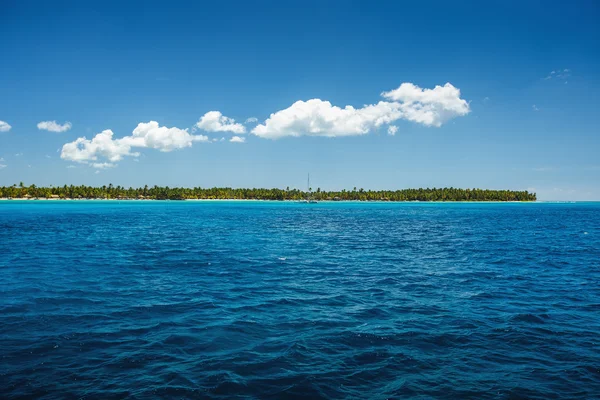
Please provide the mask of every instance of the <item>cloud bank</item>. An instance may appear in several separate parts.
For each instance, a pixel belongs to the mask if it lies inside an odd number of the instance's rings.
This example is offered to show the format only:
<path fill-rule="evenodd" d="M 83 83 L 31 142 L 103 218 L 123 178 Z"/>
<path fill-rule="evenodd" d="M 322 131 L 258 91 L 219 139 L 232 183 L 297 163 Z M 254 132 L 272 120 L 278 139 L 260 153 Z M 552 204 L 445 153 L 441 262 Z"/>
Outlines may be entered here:
<path fill-rule="evenodd" d="M 12 127 L 11 125 L 4 121 L 0 121 L 0 132 L 9 132 Z"/>
<path fill-rule="evenodd" d="M 56 132 L 58 133 L 67 131 L 71 129 L 72 125 L 70 122 L 65 122 L 63 125 L 59 124 L 55 121 L 42 121 L 37 124 L 38 129 L 40 130 L 44 130 L 52 132 Z"/>
<path fill-rule="evenodd" d="M 256 136 L 267 139 L 278 139 L 284 137 L 312 136 L 335 137 L 365 135 L 382 127 L 386 128 L 389 135 L 395 135 L 399 129 L 395 122 L 405 120 L 429 127 L 440 127 L 451 119 L 467 115 L 470 111 L 469 103 L 461 97 L 461 91 L 449 83 L 429 89 L 425 89 L 410 83 L 403 83 L 397 88 L 380 94 L 383 100 L 357 108 L 348 105 L 342 108 L 322 99 L 299 100 L 287 108 L 274 112 L 262 123 L 257 124 L 250 132 Z M 238 135 L 246 133 L 246 127 L 218 111 L 209 111 L 201 117 L 192 129 L 192 134 L 186 129 L 162 127 L 155 121 L 139 123 L 130 136 L 115 138 L 112 130 L 105 130 L 97 134 L 91 139 L 81 137 L 63 146 L 61 152 L 61 159 L 87 164 L 97 169 L 111 168 L 126 156 L 139 157 L 138 149 L 150 148 L 165 152 L 191 147 L 194 142 L 216 142 L 216 138 L 211 140 L 206 136 L 193 134 L 197 128 L 208 132 L 229 132 L 235 135 L 228 140 L 233 143 L 245 143 L 245 138 Z M 71 127 L 70 122 L 60 125 L 53 121 L 46 121 L 38 124 L 38 128 L 54 131 L 64 131 Z M 245 120 L 246 124 L 259 122 L 254 116 Z M 223 136 L 219 141 L 227 140 Z"/>
<path fill-rule="evenodd" d="M 439 127 L 451 119 L 469 114 L 470 110 L 468 102 L 460 97 L 460 90 L 448 82 L 443 86 L 437 86 L 433 89 L 423 89 L 411 83 L 403 83 L 397 89 L 381 93 L 382 97 L 387 100 L 357 108 L 349 105 L 341 108 L 321 99 L 313 99 L 306 101 L 297 101 L 289 107 L 274 113 L 263 123 L 256 126 L 250 133 L 263 138 L 274 139 L 289 136 L 295 137 L 302 136 L 321 136 L 330 137 L 363 135 L 383 125 L 387 125 L 399 120 L 407 120 L 427 126 Z"/>

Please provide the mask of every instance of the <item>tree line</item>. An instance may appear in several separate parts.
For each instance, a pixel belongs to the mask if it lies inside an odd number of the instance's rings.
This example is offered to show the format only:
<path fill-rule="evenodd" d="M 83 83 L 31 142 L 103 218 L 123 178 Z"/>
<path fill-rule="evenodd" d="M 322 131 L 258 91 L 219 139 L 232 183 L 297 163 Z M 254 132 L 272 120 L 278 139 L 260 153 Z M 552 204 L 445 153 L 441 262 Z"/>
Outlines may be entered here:
<path fill-rule="evenodd" d="M 22 182 L 18 185 L 0 187 L 0 198 L 22 199 L 27 198 L 84 199 L 144 199 L 167 200 L 204 199 L 242 199 L 265 200 L 301 200 L 309 198 L 320 201 L 326 200 L 353 201 L 536 201 L 536 194 L 525 191 L 477 189 L 441 188 L 429 188 L 390 190 L 367 190 L 354 188 L 350 190 L 332 191 L 324 191 L 319 188 L 305 192 L 297 189 L 233 188 L 206 188 L 196 187 L 192 188 L 148 186 L 137 188 L 108 185 L 99 187 L 66 185 L 62 186 L 39 187 L 35 185 L 25 186 Z"/>

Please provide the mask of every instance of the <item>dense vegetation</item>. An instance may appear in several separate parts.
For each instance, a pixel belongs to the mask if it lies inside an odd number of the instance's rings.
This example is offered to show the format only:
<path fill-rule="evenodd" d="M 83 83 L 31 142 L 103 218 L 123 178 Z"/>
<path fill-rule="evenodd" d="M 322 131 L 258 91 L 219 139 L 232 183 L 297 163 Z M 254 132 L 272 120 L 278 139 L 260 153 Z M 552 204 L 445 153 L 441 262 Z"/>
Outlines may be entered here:
<path fill-rule="evenodd" d="M 295 189 L 264 189 L 206 188 L 180 188 L 160 187 L 156 186 L 139 188 L 128 188 L 110 185 L 101 187 L 79 186 L 46 187 L 26 186 L 21 183 L 17 186 L 0 187 L 0 198 L 28 198 L 93 199 L 146 199 L 167 200 L 202 199 L 247 199 L 270 200 L 299 200 L 309 198 L 317 200 L 349 200 L 372 201 L 536 201 L 536 194 L 525 191 L 441 188 L 390 190 L 379 190 L 375 191 L 359 189 L 336 191 L 322 191 L 319 187 L 316 191 L 306 192 Z"/>

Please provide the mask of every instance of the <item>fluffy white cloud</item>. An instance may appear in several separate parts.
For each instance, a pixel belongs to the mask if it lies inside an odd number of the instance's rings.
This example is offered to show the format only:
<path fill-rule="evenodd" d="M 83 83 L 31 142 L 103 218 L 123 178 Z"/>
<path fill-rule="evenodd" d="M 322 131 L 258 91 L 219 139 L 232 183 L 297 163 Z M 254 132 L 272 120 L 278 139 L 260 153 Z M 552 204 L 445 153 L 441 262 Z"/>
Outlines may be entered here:
<path fill-rule="evenodd" d="M 366 105 L 361 108 L 356 108 L 349 106 L 342 108 L 333 105 L 329 102 L 318 99 L 296 102 L 286 109 L 274 113 L 262 124 L 257 125 L 251 132 L 260 137 L 274 139 L 286 136 L 323 136 L 330 137 L 360 135 L 366 134 L 379 127 L 403 119 L 429 126 L 439 127 L 450 119 L 470 113 L 468 102 L 460 98 L 460 90 L 449 83 L 443 86 L 437 86 L 433 89 L 423 89 L 411 83 L 403 83 L 397 89 L 380 94 L 386 99 L 392 101 L 381 101 L 376 104 Z"/>
<path fill-rule="evenodd" d="M 52 132 L 56 132 L 58 133 L 67 131 L 71 129 L 72 125 L 69 121 L 63 124 L 59 124 L 55 121 L 42 121 L 37 124 L 38 129 L 41 130 L 46 130 Z"/>
<path fill-rule="evenodd" d="M 398 129 L 398 127 L 396 126 L 390 125 L 387 131 L 389 135 L 393 136 L 397 133 Z"/>
<path fill-rule="evenodd" d="M 258 118 L 254 117 L 250 117 L 245 120 L 245 124 L 257 123 L 258 122 Z"/>
<path fill-rule="evenodd" d="M 64 144 L 61 153 L 61 158 L 65 160 L 85 163 L 97 160 L 99 156 L 107 159 L 112 162 L 120 161 L 126 155 L 134 156 L 139 153 L 132 153 L 130 137 L 119 139 L 113 139 L 114 133 L 110 130 L 104 130 L 89 141 L 86 137 L 81 137 L 72 142 Z"/>
<path fill-rule="evenodd" d="M 234 136 L 230 139 L 230 142 L 235 143 L 243 143 L 245 142 L 245 138 L 244 137 Z"/>
<path fill-rule="evenodd" d="M 411 83 L 403 83 L 396 89 L 388 92 L 384 92 L 380 95 L 387 99 L 400 102 L 400 108 L 402 112 L 402 118 L 428 126 L 440 127 L 444 123 L 453 118 L 466 115 L 470 112 L 468 101 L 460 98 L 460 90 L 448 82 L 443 86 L 436 85 L 434 89 L 423 89 Z"/>
<path fill-rule="evenodd" d="M 147 147 L 157 149 L 163 152 L 169 152 L 173 150 L 192 146 L 192 143 L 196 141 L 205 142 L 209 140 L 207 136 L 201 135 L 193 135 L 188 133 L 187 129 L 160 127 L 156 121 L 151 121 L 147 123 L 139 123 L 137 127 L 133 130 L 133 135 L 122 139 L 126 141 L 133 147 Z"/>
<path fill-rule="evenodd" d="M 272 114 L 264 123 L 257 126 L 252 130 L 253 134 L 265 138 L 274 139 L 285 136 L 324 136 L 329 137 L 346 136 L 367 134 L 372 129 L 391 122 L 401 118 L 401 114 L 396 104 L 382 101 L 374 105 L 368 105 L 358 109 L 348 105 L 343 109 L 333 105 L 329 102 L 318 99 L 312 99 L 307 101 L 298 101 L 288 108 Z"/>
<path fill-rule="evenodd" d="M 240 123 L 236 123 L 234 119 L 224 116 L 221 112 L 217 111 L 210 111 L 203 115 L 200 119 L 196 124 L 195 127 L 210 132 L 231 132 L 237 134 L 242 134 L 246 132 L 246 128 Z"/>
<path fill-rule="evenodd" d="M 6 168 L 7 166 L 8 165 L 2 164 L 0 164 L 0 169 Z"/>
<path fill-rule="evenodd" d="M 0 132 L 5 132 L 9 131 L 12 127 L 11 125 L 4 121 L 1 121 L 0 119 Z"/>
<path fill-rule="evenodd" d="M 90 140 L 82 137 L 64 145 L 61 152 L 61 158 L 65 160 L 86 163 L 97 161 L 99 157 L 107 160 L 111 163 L 101 162 L 90 164 L 96 168 L 106 168 L 114 166 L 112 163 L 122 160 L 124 156 L 138 157 L 141 153 L 132 151 L 133 148 L 151 148 L 166 152 L 192 146 L 192 142 L 207 142 L 209 137 L 202 135 L 192 135 L 185 129 L 162 127 L 154 120 L 147 123 L 140 123 L 134 130 L 132 135 L 117 139 L 113 139 L 114 133 L 110 130 L 103 131 Z"/>

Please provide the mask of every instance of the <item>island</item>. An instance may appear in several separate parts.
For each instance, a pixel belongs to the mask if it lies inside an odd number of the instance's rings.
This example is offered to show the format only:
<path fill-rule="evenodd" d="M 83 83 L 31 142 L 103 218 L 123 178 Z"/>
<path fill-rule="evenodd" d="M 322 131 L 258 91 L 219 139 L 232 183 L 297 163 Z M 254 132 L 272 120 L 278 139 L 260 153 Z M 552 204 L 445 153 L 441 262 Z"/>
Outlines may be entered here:
<path fill-rule="evenodd" d="M 306 191 L 287 188 L 283 189 L 275 188 L 234 188 L 224 187 L 202 188 L 171 187 L 147 186 L 137 188 L 108 185 L 99 187 L 66 185 L 61 186 L 39 187 L 35 185 L 25 186 L 22 182 L 18 185 L 0 187 L 0 199 L 41 199 L 68 200 L 85 199 L 146 200 L 255 200 L 298 201 L 308 199 L 319 201 L 386 201 L 397 202 L 420 201 L 443 202 L 447 201 L 458 202 L 483 201 L 504 202 L 525 202 L 536 201 L 536 194 L 528 191 L 503 190 L 446 188 L 429 188 L 386 190 L 369 190 L 353 188 L 352 190 L 329 191 L 318 188 L 314 191 L 310 189 Z"/>

